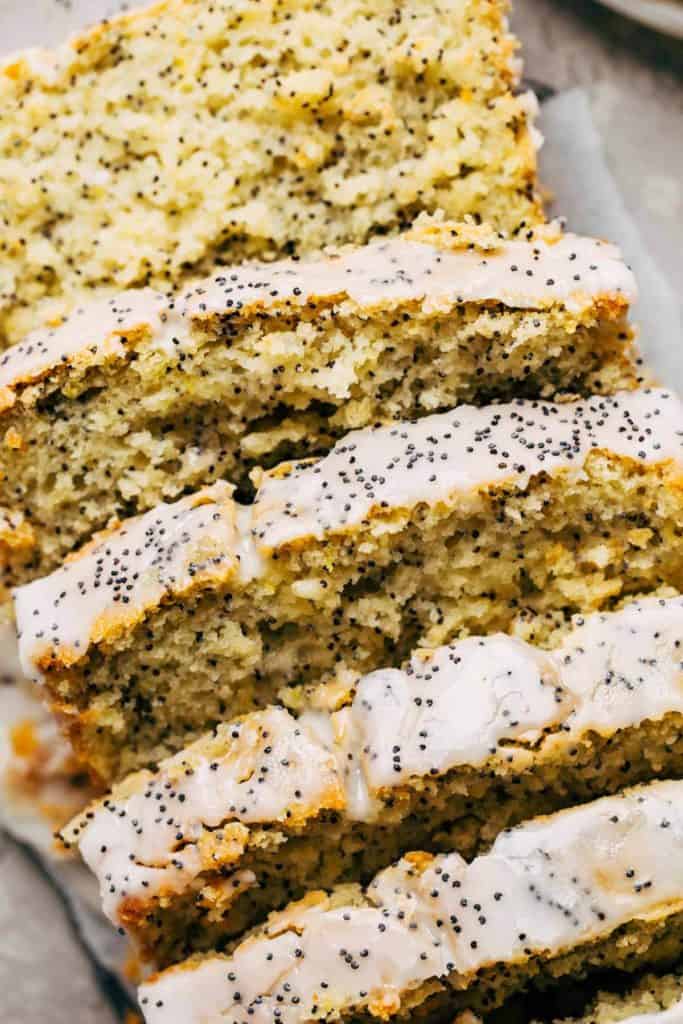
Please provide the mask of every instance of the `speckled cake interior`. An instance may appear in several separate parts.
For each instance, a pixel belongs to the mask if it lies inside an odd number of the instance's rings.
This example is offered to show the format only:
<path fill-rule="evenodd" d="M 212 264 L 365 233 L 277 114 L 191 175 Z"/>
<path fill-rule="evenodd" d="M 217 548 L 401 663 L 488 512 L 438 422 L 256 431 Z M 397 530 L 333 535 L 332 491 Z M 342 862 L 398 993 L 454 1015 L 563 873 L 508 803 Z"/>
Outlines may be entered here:
<path fill-rule="evenodd" d="M 263 477 L 253 506 L 236 506 L 222 484 L 151 512 L 92 545 L 62 569 L 15 592 L 25 670 L 44 677 L 52 701 L 63 714 L 81 756 L 105 781 L 157 760 L 226 717 L 266 704 L 289 687 L 289 701 L 300 701 L 303 689 L 402 661 L 419 644 L 435 646 L 458 635 L 510 629 L 522 615 L 531 615 L 536 638 L 541 643 L 557 616 L 596 609 L 668 584 L 683 591 L 683 533 L 680 490 L 683 411 L 676 397 L 663 391 L 640 391 L 560 405 L 521 402 L 478 409 L 470 407 L 407 424 L 352 433 L 321 461 L 281 468 Z"/>
<path fill-rule="evenodd" d="M 530 123 L 534 100 L 514 94 L 520 71 L 502 0 L 406 0 L 398 8 L 392 0 L 181 0 L 166 0 L 96 27 L 54 52 L 32 51 L 11 56 L 0 70 L 0 178 L 4 184 L 0 282 L 0 338 L 14 343 L 30 329 L 93 292 L 149 284 L 162 289 L 207 272 L 216 263 L 310 251 L 332 243 L 361 242 L 410 224 L 419 212 L 440 210 L 458 219 L 468 212 L 513 232 L 544 219 L 536 190 L 536 143 Z"/>
<path fill-rule="evenodd" d="M 284 262 L 221 273 L 172 298 L 147 288 L 81 307 L 59 327 L 37 331 L 0 357 L 0 510 L 7 520 L 0 534 L 7 588 L 50 571 L 77 545 L 116 517 L 133 515 L 209 481 L 225 478 L 244 485 L 250 467 L 325 452 L 343 432 L 366 424 L 423 415 L 467 401 L 481 404 L 493 398 L 612 391 L 637 385 L 639 374 L 626 317 L 636 287 L 614 246 L 545 229 L 522 241 L 505 242 L 491 229 L 427 221 L 400 240 L 374 244 L 317 262 Z"/>

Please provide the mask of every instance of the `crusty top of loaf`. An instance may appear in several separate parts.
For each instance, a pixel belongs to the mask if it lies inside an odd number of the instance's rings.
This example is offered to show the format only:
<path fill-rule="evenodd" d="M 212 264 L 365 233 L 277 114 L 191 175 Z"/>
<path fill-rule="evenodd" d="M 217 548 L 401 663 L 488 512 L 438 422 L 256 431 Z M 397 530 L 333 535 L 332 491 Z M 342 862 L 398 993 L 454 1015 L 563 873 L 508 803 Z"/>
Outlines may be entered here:
<path fill-rule="evenodd" d="M 369 518 L 390 518 L 394 512 L 423 503 L 434 505 L 441 502 L 463 509 L 480 490 L 503 484 L 522 490 L 535 474 L 581 468 L 591 451 L 601 449 L 646 463 L 683 460 L 683 403 L 672 393 L 652 388 L 605 397 L 597 396 L 563 404 L 524 400 L 480 408 L 465 406 L 413 422 L 368 428 L 352 432 L 340 440 L 328 455 L 318 461 L 282 465 L 262 475 L 252 512 L 253 530 L 260 548 L 270 550 L 304 539 L 354 529 Z"/>
<path fill-rule="evenodd" d="M 505 14 L 508 0 L 441 0 L 436 4 L 405 0 L 399 9 L 385 0 L 166 0 L 93 27 L 54 51 L 31 50 L 14 54 L 0 64 L 0 163 L 7 202 L 3 206 L 3 263 L 0 269 L 0 336 L 16 340 L 48 318 L 66 312 L 94 290 L 111 292 L 142 282 L 164 289 L 205 273 L 212 262 L 310 252 L 332 243 L 363 242 L 378 232 L 396 232 L 421 210 L 492 217 L 513 231 L 544 220 L 535 185 L 537 137 L 532 125 L 536 105 L 530 97 L 512 93 L 521 69 Z"/>
<path fill-rule="evenodd" d="M 164 504 L 98 534 L 54 573 L 40 581 L 45 605 L 41 613 L 35 607 L 29 612 L 23 602 L 27 591 L 21 587 L 16 593 L 16 608 L 28 612 L 34 641 L 41 648 L 59 648 L 62 663 L 76 662 L 86 654 L 88 646 L 134 626 L 148 610 L 157 607 L 163 598 L 171 594 L 178 598 L 202 585 L 218 585 L 238 575 L 240 568 L 242 537 L 238 522 L 240 508 L 232 498 L 233 486 L 219 481 L 171 504 Z M 66 633 L 72 633 L 67 619 L 72 612 L 83 617 L 82 624 L 66 644 Z M 24 670 L 27 664 L 21 642 L 21 629 L 17 623 L 20 636 L 20 653 Z M 50 582 L 57 583 L 60 578 L 57 591 L 53 591 Z"/>
<path fill-rule="evenodd" d="M 590 238 L 558 234 L 548 227 L 525 239 L 505 240 L 489 229 L 440 222 L 419 226 L 400 239 L 376 242 L 310 261 L 285 261 L 226 268 L 179 295 L 169 296 L 148 288 L 129 291 L 77 307 L 60 325 L 37 330 L 0 356 L 0 390 L 0 407 L 12 405 L 11 389 L 39 380 L 52 370 L 72 365 L 78 368 L 125 356 L 142 342 L 174 356 L 199 344 L 201 335 L 193 334 L 193 324 L 215 318 L 246 319 L 263 310 L 290 314 L 312 302 L 350 302 L 365 314 L 418 302 L 425 311 L 445 312 L 464 303 L 496 303 L 510 308 L 543 310 L 563 306 L 574 320 L 590 311 L 595 318 L 621 314 L 636 297 L 635 279 L 615 246 Z"/>
<path fill-rule="evenodd" d="M 175 503 L 164 504 L 96 538 L 55 572 L 14 591 L 23 670 L 34 676 L 53 665 L 72 665 L 86 657 L 90 646 L 110 640 L 133 627 L 163 601 L 177 599 L 200 589 L 229 584 L 238 588 L 268 572 L 268 559 L 275 550 L 375 526 L 422 505 L 468 509 L 482 491 L 501 485 L 522 491 L 536 474 L 580 472 L 592 451 L 600 450 L 644 464 L 675 464 L 677 474 L 683 467 L 683 405 L 673 393 L 653 388 L 561 404 L 523 400 L 480 408 L 465 406 L 416 421 L 355 431 L 345 436 L 325 458 L 283 466 L 262 476 L 253 506 L 236 505 L 229 485 L 219 482 Z"/>
<path fill-rule="evenodd" d="M 413 854 L 377 875 L 364 896 L 353 898 L 315 893 L 270 919 L 262 931 L 246 939 L 230 956 L 210 955 L 170 968 L 140 988 L 141 1004 L 148 1024 L 189 1024 L 229 1019 L 237 1024 L 269 1024 L 275 1018 L 284 1024 L 364 1010 L 384 1018 L 400 1010 L 402 997 L 430 980 L 455 975 L 467 982 L 483 967 L 551 956 L 603 938 L 631 919 L 675 913 L 683 899 L 683 782 L 659 782 L 530 822 L 500 835 L 491 850 L 468 864 L 456 853 L 444 855 Z"/>
<path fill-rule="evenodd" d="M 683 711 L 683 664 L 679 641 L 683 633 L 683 597 L 634 601 L 619 612 L 576 618 L 575 627 L 558 648 L 548 653 L 506 635 L 467 639 L 432 651 L 418 651 L 406 669 L 385 669 L 368 674 L 357 683 L 351 704 L 332 714 L 308 711 L 298 721 L 282 708 L 256 712 L 227 724 L 161 764 L 157 772 L 139 772 L 123 782 L 105 799 L 78 815 L 62 834 L 67 845 L 75 845 L 98 878 L 105 912 L 117 924 L 128 901 L 154 901 L 159 895 L 184 891 L 203 870 L 217 870 L 205 832 L 221 829 L 221 845 L 230 840 L 230 851 L 220 863 L 231 871 L 234 897 L 259 880 L 239 867 L 251 825 L 266 824 L 288 830 L 328 809 L 341 810 L 350 821 L 381 821 L 383 801 L 416 778 L 443 774 L 459 766 L 479 767 L 502 758 L 510 771 L 524 771 L 538 759 L 575 745 L 588 731 L 609 737 L 621 729 Z"/>

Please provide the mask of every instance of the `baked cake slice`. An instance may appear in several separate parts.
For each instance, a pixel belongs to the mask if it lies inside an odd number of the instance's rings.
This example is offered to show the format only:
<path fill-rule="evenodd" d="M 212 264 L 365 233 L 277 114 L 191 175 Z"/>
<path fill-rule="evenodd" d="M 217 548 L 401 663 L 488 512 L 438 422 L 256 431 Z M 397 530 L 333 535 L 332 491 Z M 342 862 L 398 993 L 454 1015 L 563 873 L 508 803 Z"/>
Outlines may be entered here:
<path fill-rule="evenodd" d="M 683 591 L 683 405 L 671 392 L 642 390 L 560 404 L 527 400 L 481 408 L 466 406 L 422 420 L 350 433 L 324 459 L 283 466 L 263 475 L 253 506 L 237 505 L 227 484 L 219 482 L 171 505 L 163 505 L 97 538 L 53 574 L 16 590 L 15 602 L 22 660 L 26 674 L 43 677 L 53 704 L 64 716 L 79 754 L 105 782 L 155 762 L 228 717 L 271 703 L 281 689 L 343 680 L 378 667 L 400 664 L 416 646 L 437 646 L 464 633 L 507 632 L 523 611 L 536 615 L 539 641 L 547 630 L 543 616 L 603 609 L 630 595 L 650 593 L 666 584 Z"/>
<path fill-rule="evenodd" d="M 456 849 L 467 857 L 489 844 L 503 828 L 533 815 L 611 792 L 626 784 L 683 773 L 683 597 L 629 603 L 622 611 L 581 619 L 557 648 L 547 652 L 504 635 L 468 639 L 431 651 L 418 652 L 405 669 L 381 669 L 360 679 L 342 710 L 308 712 L 296 719 L 283 708 L 269 708 L 225 724 L 152 771 L 130 776 L 102 801 L 81 812 L 61 834 L 68 848 L 77 847 L 99 881 L 105 913 L 129 932 L 143 957 L 165 967 L 197 950 L 215 947 L 308 890 L 348 881 L 368 881 L 375 872 L 411 849 Z"/>
<path fill-rule="evenodd" d="M 545 229 L 526 240 L 506 241 L 487 228 L 427 222 L 399 240 L 379 242 L 314 261 L 243 267 L 219 274 L 173 298 L 147 288 L 83 306 L 57 328 L 39 330 L 0 357 L 0 509 L 6 521 L 0 535 L 6 586 L 15 585 L 54 569 L 70 550 L 116 517 L 130 516 L 218 478 L 244 482 L 249 466 L 326 451 L 344 431 L 382 421 L 422 416 L 467 400 L 480 404 L 495 397 L 552 396 L 558 391 L 607 392 L 637 385 L 638 375 L 626 310 L 635 293 L 633 278 L 614 246 Z"/>
<path fill-rule="evenodd" d="M 403 0 L 211 0 L 164 0 L 96 26 L 52 52 L 31 50 L 11 56 L 0 68 L 0 167 L 2 232 L 0 274 L 0 338 L 11 342 L 98 290 L 111 292 L 143 284 L 162 290 L 208 271 L 216 263 L 299 254 L 331 244 L 358 243 L 409 225 L 420 212 L 442 210 L 452 219 L 471 214 L 514 233 L 544 219 L 536 188 L 535 99 L 516 94 L 520 70 L 516 40 L 506 24 L 507 0 Z"/>
<path fill-rule="evenodd" d="M 207 1024 L 227 1020 L 234 1024 L 277 1021 L 287 1024 L 314 1020 L 367 1021 L 373 1020 L 444 1019 L 447 1013 L 463 1008 L 490 1009 L 531 984 L 546 986 L 567 975 L 578 978 L 610 966 L 629 971 L 672 958 L 683 949 L 683 781 L 663 781 L 531 821 L 500 835 L 490 851 L 468 863 L 458 854 L 413 853 L 375 877 L 366 890 L 352 886 L 312 894 L 272 917 L 230 953 L 194 957 L 156 976 L 140 988 L 140 1003 L 148 1024 Z"/>

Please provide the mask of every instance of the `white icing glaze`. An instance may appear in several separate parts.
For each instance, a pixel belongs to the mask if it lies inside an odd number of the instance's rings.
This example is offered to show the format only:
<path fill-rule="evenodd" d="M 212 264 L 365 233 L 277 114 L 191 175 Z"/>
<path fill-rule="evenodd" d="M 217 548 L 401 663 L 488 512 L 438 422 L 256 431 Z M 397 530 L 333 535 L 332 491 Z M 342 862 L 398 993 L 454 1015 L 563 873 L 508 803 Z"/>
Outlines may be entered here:
<path fill-rule="evenodd" d="M 104 912 L 115 921 L 118 906 L 128 898 L 184 891 L 205 867 L 217 866 L 200 842 L 205 828 L 214 830 L 223 823 L 227 828 L 223 837 L 213 833 L 210 840 L 229 843 L 236 864 L 246 845 L 248 830 L 226 826 L 231 821 L 246 824 L 298 822 L 325 807 L 334 808 L 343 803 L 343 791 L 338 781 L 335 758 L 310 735 L 305 723 L 297 723 L 284 709 L 271 708 L 251 715 L 224 728 L 227 749 L 220 756 L 207 758 L 190 749 L 166 761 L 160 775 L 141 775 L 137 790 L 123 801 L 113 798 L 99 805 L 94 818 L 85 824 L 80 841 L 81 855 L 100 880 Z M 256 881 L 252 873 L 248 879 L 230 879 L 233 896 Z"/>
<path fill-rule="evenodd" d="M 24 672 L 37 679 L 36 667 L 42 656 L 58 649 L 66 659 L 76 660 L 90 642 L 95 642 L 119 624 L 136 621 L 146 608 L 157 606 L 162 598 L 172 595 L 178 597 L 199 580 L 219 580 L 240 571 L 240 559 L 248 544 L 248 535 L 238 538 L 237 507 L 232 499 L 232 486 L 218 482 L 172 504 L 163 504 L 138 517 L 128 520 L 112 533 L 90 545 L 75 559 L 67 562 L 52 574 L 15 591 L 15 606 L 20 636 L 32 620 L 30 657 L 20 639 L 20 651 Z M 247 557 L 245 561 L 250 569 L 254 563 L 254 557 Z"/>
<path fill-rule="evenodd" d="M 335 806 L 351 820 L 381 821 L 383 801 L 396 786 L 466 765 L 473 768 L 503 757 L 509 771 L 523 771 L 547 753 L 560 757 L 591 729 L 606 735 L 683 710 L 683 598 L 651 598 L 628 605 L 621 612 L 594 615 L 579 624 L 556 650 L 547 653 L 507 636 L 472 638 L 429 652 L 417 653 L 406 670 L 388 669 L 369 674 L 359 681 L 352 705 L 333 714 L 307 713 L 297 722 L 282 709 L 247 716 L 239 725 L 221 727 L 228 753 L 212 761 L 195 746 L 164 763 L 157 775 L 145 774 L 131 795 L 114 793 L 106 806 L 96 805 L 90 818 L 78 818 L 66 834 L 98 877 L 106 913 L 118 924 L 118 907 L 126 896 L 153 898 L 161 891 L 183 891 L 204 867 L 197 843 L 204 825 L 213 828 L 222 823 L 283 822 L 283 811 L 295 805 L 303 816 Z M 233 869 L 237 869 L 246 837 L 236 836 Z M 182 768 L 190 762 L 194 774 L 186 777 Z"/>
<path fill-rule="evenodd" d="M 535 740 L 542 728 L 549 728 L 565 718 L 574 705 L 553 657 L 516 639 L 501 635 L 482 638 L 471 638 L 428 652 L 416 653 L 407 670 L 387 669 L 371 673 L 360 679 L 353 704 L 332 716 L 339 745 L 343 753 L 340 761 L 356 798 L 350 801 L 350 811 L 359 817 L 372 817 L 364 808 L 359 793 L 361 779 L 369 795 L 376 798 L 381 791 L 408 782 L 410 778 L 445 772 L 458 765 L 479 765 L 498 752 L 500 741 L 518 739 Z M 526 760 L 529 751 L 522 747 L 522 757 Z M 683 607 L 679 619 L 683 626 Z"/>
<path fill-rule="evenodd" d="M 636 300 L 635 282 L 615 245 L 567 234 L 554 242 L 501 241 L 498 248 L 483 252 L 474 246 L 448 250 L 414 240 L 403 239 L 375 242 L 342 255 L 315 262 L 286 261 L 275 265 L 247 268 L 242 271 L 231 268 L 186 294 L 188 315 L 222 312 L 231 301 L 246 307 L 264 301 L 263 290 L 269 288 L 269 298 L 305 301 L 312 295 L 324 297 L 346 296 L 365 308 L 390 302 L 419 300 L 428 308 L 439 308 L 470 301 L 499 301 L 510 307 L 543 308 L 561 302 L 575 313 L 592 304 L 597 296 L 621 295 L 629 302 Z"/>
<path fill-rule="evenodd" d="M 542 401 L 522 401 L 481 408 L 465 406 L 413 422 L 354 431 L 338 442 L 326 458 L 293 466 L 288 475 L 276 470 L 264 476 L 254 504 L 254 531 L 260 546 L 270 549 L 307 536 L 322 537 L 326 532 L 353 528 L 374 513 L 445 501 L 461 507 L 481 488 L 511 482 L 522 490 L 534 473 L 567 469 L 579 473 L 590 450 L 600 449 L 648 463 L 671 459 L 683 465 L 683 405 L 671 392 L 645 389 L 558 405 Z"/>
<path fill-rule="evenodd" d="M 513 756 L 520 770 L 535 759 L 530 747 L 552 729 L 539 748 L 571 746 L 590 730 L 606 736 L 648 720 L 657 720 L 670 713 L 683 713 L 683 597 L 669 599 L 651 598 L 629 604 L 620 612 L 594 615 L 582 620 L 555 651 L 544 652 L 511 637 L 470 638 L 414 657 L 407 671 L 383 670 L 365 676 L 358 684 L 354 704 L 333 716 L 339 732 L 353 736 L 353 762 L 373 795 L 416 776 L 445 772 L 457 765 L 480 765 L 491 755 Z"/>
<path fill-rule="evenodd" d="M 113 297 L 93 299 L 91 303 L 76 308 L 61 325 L 34 330 L 21 342 L 4 352 L 0 358 L 0 386 L 9 386 L 36 378 L 52 366 L 70 362 L 78 352 L 99 353 L 104 357 L 125 354 L 126 335 L 142 327 L 146 327 L 158 346 L 168 351 L 172 343 L 174 321 L 169 318 L 168 301 L 161 293 L 146 288 L 127 291 Z"/>
<path fill-rule="evenodd" d="M 228 268 L 171 299 L 151 289 L 132 290 L 77 308 L 60 326 L 37 330 L 0 356 L 0 386 L 10 386 L 36 378 L 52 366 L 69 361 L 81 351 L 104 356 L 125 353 L 125 334 L 146 325 L 152 346 L 170 354 L 195 344 L 193 322 L 214 315 L 244 315 L 253 307 L 273 307 L 282 303 L 303 307 L 310 298 L 349 299 L 366 308 L 420 300 L 424 308 L 443 311 L 466 302 L 496 301 L 513 308 L 543 309 L 562 302 L 574 314 L 592 306 L 597 298 L 620 297 L 630 304 L 637 297 L 634 279 L 615 246 L 592 239 L 566 235 L 555 242 L 500 241 L 499 248 L 489 252 L 473 247 L 450 251 L 407 239 L 376 242 L 340 255 L 306 262 L 285 261 Z"/>
<path fill-rule="evenodd" d="M 349 1015 L 368 1006 L 389 1016 L 398 1010 L 402 993 L 432 979 L 449 975 L 474 984 L 473 973 L 489 964 L 522 962 L 539 953 L 546 958 L 605 937 L 622 924 L 652 914 L 663 917 L 678 910 L 683 902 L 683 782 L 661 782 L 530 822 L 500 836 L 490 851 L 468 864 L 457 854 L 440 855 L 431 861 L 406 859 L 379 874 L 368 889 L 364 904 L 327 908 L 325 901 L 272 918 L 264 935 L 245 940 L 230 957 L 212 956 L 165 971 L 140 988 L 140 1002 L 148 1024 L 214 1024 L 229 1018 L 235 1024 L 292 1024 L 334 1014 Z"/>
<path fill-rule="evenodd" d="M 122 525 L 119 529 L 52 574 L 14 591 L 22 663 L 27 674 L 36 677 L 53 652 L 74 663 L 117 622 L 134 622 L 163 598 L 178 597 L 200 576 L 206 583 L 233 575 L 241 584 L 266 572 L 269 552 L 291 541 L 355 527 L 372 513 L 446 501 L 464 510 L 482 489 L 505 482 L 524 489 L 535 472 L 571 471 L 579 475 L 590 450 L 600 448 L 650 465 L 671 460 L 683 467 L 683 405 L 671 392 L 646 390 L 558 405 L 539 401 L 522 401 L 479 409 L 467 406 L 412 423 L 352 432 L 324 459 L 297 465 L 288 475 L 266 474 L 251 507 L 236 506 L 227 484 L 218 483 L 174 504 L 163 505 Z M 295 589 L 305 581 L 292 581 Z"/>
<path fill-rule="evenodd" d="M 616 615 L 592 615 L 566 638 L 554 657 L 562 676 L 562 684 L 575 696 L 575 707 L 566 722 L 571 734 L 576 735 L 589 729 L 603 735 L 645 719 L 655 720 L 672 711 L 683 712 L 683 598 L 665 600 L 653 598 L 629 604 Z"/>

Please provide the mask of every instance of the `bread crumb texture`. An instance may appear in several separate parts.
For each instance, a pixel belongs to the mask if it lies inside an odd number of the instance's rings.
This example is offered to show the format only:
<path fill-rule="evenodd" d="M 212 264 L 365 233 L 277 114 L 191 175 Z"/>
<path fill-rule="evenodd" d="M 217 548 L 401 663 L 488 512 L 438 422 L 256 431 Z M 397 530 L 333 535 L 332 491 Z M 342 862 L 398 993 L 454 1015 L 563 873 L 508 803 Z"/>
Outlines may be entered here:
<path fill-rule="evenodd" d="M 565 1019 L 564 1024 L 622 1024 L 678 1024 L 683 1017 L 683 976 L 678 972 L 660 976 L 649 974 L 644 977 L 624 995 L 607 991 L 601 992 L 581 1018 Z"/>
<path fill-rule="evenodd" d="M 68 309 L 92 289 L 115 290 L 148 283 L 163 290 L 216 264 L 316 250 L 325 245 L 363 241 L 410 224 L 420 212 L 441 209 L 451 218 L 472 214 L 512 233 L 543 219 L 535 187 L 536 146 L 533 97 L 512 95 L 519 73 L 515 39 L 508 31 L 503 0 L 304 0 L 168 0 L 94 27 L 55 51 L 30 50 L 13 56 L 0 69 L 0 339 L 13 343 L 31 328 Z"/>

